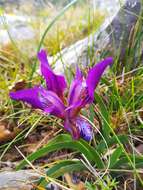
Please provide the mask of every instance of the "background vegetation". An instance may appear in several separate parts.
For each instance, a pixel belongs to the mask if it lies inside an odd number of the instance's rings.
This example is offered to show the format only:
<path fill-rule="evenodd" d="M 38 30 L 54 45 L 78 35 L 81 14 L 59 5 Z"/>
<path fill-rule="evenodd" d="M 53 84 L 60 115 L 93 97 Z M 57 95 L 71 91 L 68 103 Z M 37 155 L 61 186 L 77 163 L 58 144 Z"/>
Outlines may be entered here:
<path fill-rule="evenodd" d="M 8 160 L 13 163 L 15 169 L 30 168 L 41 174 L 41 178 L 38 182 L 37 189 L 44 189 L 49 182 L 55 183 L 63 189 L 86 189 L 91 190 L 100 189 L 104 190 L 123 189 L 142 189 L 143 183 L 142 175 L 143 159 L 142 153 L 143 151 L 142 143 L 143 137 L 142 135 L 143 131 L 143 90 L 142 86 L 143 82 L 143 70 L 141 57 L 136 54 L 142 50 L 142 33 L 141 31 L 142 15 L 138 16 L 138 21 L 136 25 L 136 32 L 129 44 L 129 48 L 123 61 L 120 58 L 118 52 L 114 59 L 114 65 L 107 75 L 104 76 L 95 94 L 95 98 L 94 102 L 90 108 L 83 110 L 82 115 L 86 117 L 93 126 L 94 130 L 94 138 L 92 142 L 88 143 L 81 139 L 78 141 L 73 141 L 69 135 L 64 133 L 62 124 L 60 120 L 51 116 L 46 116 L 22 103 L 13 101 L 9 97 L 9 90 L 15 90 L 22 89 L 29 86 L 29 81 L 32 85 L 40 83 L 42 79 L 35 71 L 31 78 L 31 72 L 36 59 L 36 51 L 43 33 L 56 13 L 56 9 L 53 8 L 49 10 L 43 10 L 38 12 L 37 22 L 30 23 L 34 28 L 38 28 L 39 34 L 36 39 L 25 42 L 15 42 L 13 38 L 11 43 L 4 46 L 0 49 L 0 86 L 1 90 L 0 97 L 0 139 L 1 143 L 0 150 L 0 161 L 5 162 Z M 93 13 L 93 11 L 83 4 L 79 6 L 77 5 L 62 13 L 62 17 L 58 17 L 57 21 L 48 29 L 42 45 L 48 50 L 49 55 L 53 55 L 62 49 L 93 32 L 97 30 L 105 16 L 99 12 Z M 85 68 L 83 72 L 87 72 L 89 68 Z M 49 17 L 48 21 L 44 18 Z M 76 178 L 75 182 L 71 181 Z"/>

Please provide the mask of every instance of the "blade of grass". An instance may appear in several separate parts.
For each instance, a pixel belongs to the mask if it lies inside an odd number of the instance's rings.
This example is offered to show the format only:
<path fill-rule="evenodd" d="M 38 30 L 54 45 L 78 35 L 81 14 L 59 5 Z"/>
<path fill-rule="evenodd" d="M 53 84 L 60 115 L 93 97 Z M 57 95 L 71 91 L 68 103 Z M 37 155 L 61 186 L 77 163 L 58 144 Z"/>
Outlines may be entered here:
<path fill-rule="evenodd" d="M 40 41 L 37 49 L 37 53 L 38 53 L 42 46 L 44 40 L 48 32 L 59 18 L 71 7 L 79 0 L 72 0 L 74 1 L 70 1 L 72 2 L 70 3 L 61 10 L 50 23 L 45 30 Z M 29 80 L 31 81 L 36 70 L 37 62 L 37 60 L 36 60 L 32 67 L 32 69 Z"/>
<path fill-rule="evenodd" d="M 47 170 L 46 175 L 51 177 L 53 178 L 57 178 L 68 172 L 69 173 L 75 171 L 73 172 L 78 171 L 83 171 L 81 170 L 85 169 L 85 167 L 80 161 L 64 160 L 65 161 L 60 161 L 60 162 L 56 164 L 52 167 Z M 47 182 L 43 176 L 39 181 L 38 183 L 39 185 L 37 186 L 44 187 L 47 185 Z"/>
<path fill-rule="evenodd" d="M 104 117 L 109 124 L 109 114 L 107 108 L 102 99 L 96 92 L 94 96 L 95 98 L 95 99 L 97 102 L 100 108 L 101 112 Z M 105 120 L 103 120 L 102 131 L 103 131 L 103 135 L 107 142 L 108 142 L 110 133 L 110 129 L 105 121 Z"/>
<path fill-rule="evenodd" d="M 118 137 L 111 126 L 110 125 L 106 120 L 100 111 L 100 114 L 105 121 L 108 125 L 108 126 L 110 129 L 112 133 L 116 139 L 118 143 L 118 144 L 121 148 L 123 152 L 126 157 L 126 158 L 132 167 L 135 173 L 142 185 L 143 185 L 143 182 L 141 177 L 137 171 L 135 166 L 132 160 L 129 155 L 126 151 L 123 145 Z"/>
<path fill-rule="evenodd" d="M 120 147 L 116 148 L 116 149 L 113 153 L 110 158 L 110 167 L 108 168 L 112 168 L 114 166 L 121 155 L 122 153 L 122 149 L 123 148 Z"/>

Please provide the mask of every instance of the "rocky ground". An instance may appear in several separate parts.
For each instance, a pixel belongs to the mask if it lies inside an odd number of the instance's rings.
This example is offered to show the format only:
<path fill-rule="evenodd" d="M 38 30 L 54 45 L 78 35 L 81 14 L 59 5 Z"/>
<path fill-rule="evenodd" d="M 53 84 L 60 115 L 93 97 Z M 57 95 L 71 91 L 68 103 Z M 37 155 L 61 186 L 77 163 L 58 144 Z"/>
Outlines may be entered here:
<path fill-rule="evenodd" d="M 14 40 L 18 41 L 29 40 L 34 38 L 36 34 L 37 31 L 29 24 L 39 18 L 37 18 L 37 11 L 38 11 L 44 7 L 42 6 L 59 6 L 57 5 L 49 4 L 49 1 L 41 0 L 37 1 L 39 0 L 26 1 L 18 0 L 20 1 L 14 0 L 12 1 L 8 0 L 6 1 L 0 0 L 0 5 L 2 9 L 3 9 L 5 14 L 4 15 L 0 14 L 0 26 L 1 30 L 0 35 L 0 43 L 2 44 L 6 44 L 10 42 L 10 39 L 9 34 Z M 111 16 L 117 12 L 119 10 L 120 4 L 118 0 L 110 0 L 106 1 L 102 0 L 94 1 L 94 0 L 90 2 L 93 3 L 95 11 L 98 7 L 99 10 L 107 12 L 107 15 Z M 31 11 L 27 10 L 31 8 Z M 29 11 L 28 14 L 26 11 Z M 31 16 L 29 13 L 32 13 Z M 25 8 L 28 7 L 28 9 Z M 8 29 L 9 33 L 7 31 Z"/>

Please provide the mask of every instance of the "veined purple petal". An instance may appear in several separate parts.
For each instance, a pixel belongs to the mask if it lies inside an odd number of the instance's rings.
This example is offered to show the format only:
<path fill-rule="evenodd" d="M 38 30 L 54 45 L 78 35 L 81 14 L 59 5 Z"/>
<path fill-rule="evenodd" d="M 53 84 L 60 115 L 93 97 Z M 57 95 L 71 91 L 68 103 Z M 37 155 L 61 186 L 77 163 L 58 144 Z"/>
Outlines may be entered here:
<path fill-rule="evenodd" d="M 46 89 L 41 89 L 41 91 L 39 93 L 39 98 L 43 108 L 44 112 L 45 112 L 58 117 L 60 118 L 64 118 L 64 113 L 65 107 L 62 101 L 61 100 L 54 92 L 45 90 Z"/>
<path fill-rule="evenodd" d="M 75 78 L 79 80 L 82 80 L 83 76 L 83 74 L 79 67 L 78 66 L 77 64 L 76 69 L 76 73 Z"/>
<path fill-rule="evenodd" d="M 92 102 L 94 98 L 94 91 L 103 73 L 107 66 L 112 64 L 113 63 L 113 59 L 110 57 L 109 57 L 104 60 L 98 63 L 89 71 L 86 81 L 85 80 L 82 75 L 81 71 L 77 68 L 76 76 L 71 85 L 69 94 L 68 101 L 69 104 L 67 109 L 66 110 L 68 117 L 72 118 L 77 116 L 80 110 L 87 104 L 93 103 Z"/>
<path fill-rule="evenodd" d="M 93 68 L 89 70 L 88 75 L 86 81 L 86 82 L 88 89 L 89 96 L 93 99 L 94 95 L 94 91 L 96 87 L 99 82 L 101 77 L 102 77 L 104 71 L 107 67 L 108 66 L 112 64 L 113 62 L 113 58 L 111 57 L 109 57 L 100 62 L 96 64 Z"/>
<path fill-rule="evenodd" d="M 40 89 L 40 87 L 36 86 L 33 88 L 32 88 L 21 90 L 14 92 L 10 92 L 10 95 L 11 99 L 25 102 L 31 105 L 33 106 L 31 107 L 42 109 L 42 105 L 40 101 L 38 96 Z"/>
<path fill-rule="evenodd" d="M 69 105 L 67 109 L 66 109 L 68 117 L 72 118 L 73 117 L 74 117 L 79 113 L 80 109 L 84 107 L 89 101 L 88 91 L 87 89 L 86 82 L 83 76 L 81 71 L 80 71 L 78 67 L 77 68 L 76 74 L 75 78 L 71 84 L 69 92 L 68 102 L 68 106 Z"/>
<path fill-rule="evenodd" d="M 41 63 L 41 72 L 46 81 L 47 87 L 47 89 L 54 92 L 61 98 L 63 98 L 63 93 L 65 89 L 67 86 L 66 81 L 64 77 L 65 76 L 55 74 L 50 67 L 50 66 L 47 59 L 47 55 L 45 51 L 43 50 L 42 50 L 38 53 L 38 57 Z"/>
<path fill-rule="evenodd" d="M 60 118 L 64 118 L 64 113 L 65 107 L 62 102 L 61 100 L 54 92 L 45 90 L 43 87 L 36 86 L 33 88 L 27 89 L 16 91 L 18 92 L 10 92 L 10 96 L 12 99 L 22 101 L 27 103 L 31 105 L 32 105 L 33 108 L 37 108 L 43 110 L 45 112 L 58 117 Z"/>
<path fill-rule="evenodd" d="M 91 98 L 90 97 L 86 92 L 87 91 L 88 93 L 87 89 L 83 89 L 83 93 L 81 91 L 81 95 L 82 94 L 86 94 L 82 96 L 84 97 L 80 96 L 79 95 L 79 99 L 71 105 L 67 107 L 65 111 L 67 116 L 72 119 L 73 118 L 77 116 L 82 108 L 83 108 L 88 104 L 91 102 Z"/>
<path fill-rule="evenodd" d="M 79 129 L 80 133 L 80 137 L 87 141 L 88 141 L 92 140 L 93 136 L 93 132 L 91 124 L 86 120 L 83 118 L 79 116 L 78 118 L 77 116 L 76 123 L 76 127 Z"/>
<path fill-rule="evenodd" d="M 78 67 L 77 67 L 75 79 L 72 81 L 69 92 L 68 101 L 69 105 L 71 105 L 78 101 L 82 90 L 84 86 L 84 84 L 85 84 L 83 80 L 83 76 L 82 73 Z"/>
<path fill-rule="evenodd" d="M 93 140 L 92 139 L 93 135 L 93 131 L 91 126 L 89 122 L 83 118 L 79 116 L 80 117 L 76 117 L 72 119 L 68 118 L 65 120 L 64 127 L 66 130 L 67 131 L 72 134 L 73 139 L 78 140 L 80 137 L 87 141 Z"/>

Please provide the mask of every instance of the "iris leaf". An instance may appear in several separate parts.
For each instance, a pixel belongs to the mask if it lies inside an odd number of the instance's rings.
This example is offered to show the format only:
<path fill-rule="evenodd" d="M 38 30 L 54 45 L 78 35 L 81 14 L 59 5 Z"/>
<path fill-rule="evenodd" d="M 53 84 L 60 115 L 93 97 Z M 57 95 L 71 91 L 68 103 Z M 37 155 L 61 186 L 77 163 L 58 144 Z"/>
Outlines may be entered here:
<path fill-rule="evenodd" d="M 104 137 L 108 143 L 108 141 L 110 133 L 110 129 L 108 125 L 109 125 L 109 113 L 106 107 L 106 106 L 103 101 L 101 97 L 96 93 L 95 92 L 95 96 L 94 96 L 96 101 L 98 104 L 99 105 L 101 114 L 103 121 L 102 129 Z"/>
<path fill-rule="evenodd" d="M 60 135 L 56 137 L 55 138 L 55 139 L 47 144 L 47 145 L 33 153 L 28 156 L 27 159 L 32 162 L 33 161 L 51 152 L 67 148 L 68 149 L 75 150 L 83 154 L 88 159 L 90 163 L 92 163 L 96 164 L 98 168 L 103 168 L 104 166 L 104 164 L 98 152 L 86 142 L 83 140 L 82 139 L 78 141 L 70 140 L 69 135 Z M 24 160 L 17 166 L 17 170 L 21 169 L 27 164 L 26 160 Z"/>

